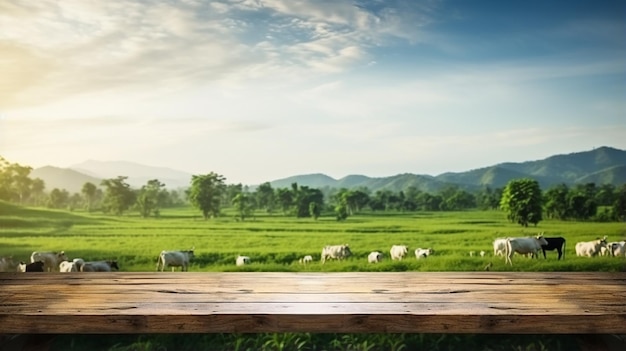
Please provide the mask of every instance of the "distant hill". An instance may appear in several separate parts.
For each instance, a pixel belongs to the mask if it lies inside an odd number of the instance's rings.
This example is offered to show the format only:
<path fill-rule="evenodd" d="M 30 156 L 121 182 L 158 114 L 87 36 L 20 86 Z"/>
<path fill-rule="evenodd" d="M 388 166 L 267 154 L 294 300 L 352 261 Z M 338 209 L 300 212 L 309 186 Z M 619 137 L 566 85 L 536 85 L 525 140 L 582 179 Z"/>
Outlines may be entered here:
<path fill-rule="evenodd" d="M 46 192 L 56 188 L 69 190 L 70 193 L 80 193 L 84 184 L 90 182 L 99 187 L 102 179 L 91 176 L 71 169 L 54 167 L 52 166 L 46 166 L 32 170 L 29 176 L 33 179 L 38 178 L 44 180 Z"/>
<path fill-rule="evenodd" d="M 136 163 L 124 161 L 103 161 L 89 160 L 84 162 L 70 166 L 70 168 L 77 171 L 104 179 L 113 178 L 120 176 L 128 176 L 127 183 L 133 187 L 138 188 L 146 184 L 149 180 L 156 179 L 164 183 L 166 187 L 171 189 L 189 186 L 192 175 L 185 172 L 164 167 L 147 166 Z"/>
<path fill-rule="evenodd" d="M 536 179 L 544 189 L 560 183 L 572 184 L 593 182 L 597 184 L 612 184 L 617 186 L 626 183 L 626 151 L 608 147 L 601 147 L 593 150 L 553 156 L 540 160 L 517 163 L 506 162 L 487 167 L 456 173 L 448 172 L 435 176 L 406 173 L 385 177 L 370 177 L 363 175 L 349 175 L 338 180 L 320 173 L 301 175 L 270 181 L 273 188 L 290 188 L 292 183 L 313 188 L 352 188 L 365 187 L 374 192 L 381 190 L 390 190 L 396 192 L 412 186 L 424 192 L 436 192 L 446 187 L 454 185 L 470 191 L 486 187 L 497 188 L 504 187 L 511 179 L 528 178 Z M 43 179 L 48 190 L 55 187 L 67 189 L 72 192 L 79 191 L 87 180 L 99 186 L 101 179 L 112 178 L 122 175 L 128 177 L 128 183 L 136 189 L 146 184 L 148 180 L 158 179 L 169 188 L 188 187 L 192 174 L 163 167 L 153 167 L 125 161 L 106 162 L 90 160 L 73 166 L 69 170 L 50 166 L 35 169 L 31 174 L 33 178 L 37 177 Z M 257 185 L 250 185 L 250 189 L 254 190 Z"/>
<path fill-rule="evenodd" d="M 362 175 L 350 175 L 338 180 L 334 179 L 323 174 L 314 174 L 291 177 L 270 182 L 273 187 L 277 188 L 290 187 L 292 183 L 313 187 L 348 188 L 367 187 L 370 191 L 387 190 L 398 191 L 413 186 L 422 191 L 434 192 L 451 185 L 456 185 L 467 190 L 476 190 L 487 186 L 493 188 L 504 187 L 511 179 L 530 178 L 537 180 L 544 189 L 560 183 L 570 184 L 593 182 L 597 184 L 612 184 L 617 186 L 626 183 L 626 151 L 608 147 L 601 147 L 594 150 L 554 156 L 541 160 L 514 163 L 508 162 L 469 171 L 454 173 L 448 172 L 437 176 L 408 174 L 400 174 L 388 177 L 372 178 Z"/>

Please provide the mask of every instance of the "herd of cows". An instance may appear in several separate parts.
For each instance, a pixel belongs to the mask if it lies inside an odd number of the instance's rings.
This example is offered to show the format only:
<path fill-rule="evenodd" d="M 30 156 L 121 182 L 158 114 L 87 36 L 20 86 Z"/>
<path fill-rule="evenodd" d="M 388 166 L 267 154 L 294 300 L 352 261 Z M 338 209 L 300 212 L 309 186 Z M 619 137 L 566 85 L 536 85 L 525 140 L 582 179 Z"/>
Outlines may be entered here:
<path fill-rule="evenodd" d="M 80 258 L 69 259 L 64 251 L 59 252 L 33 252 L 30 258 L 30 263 L 20 262 L 16 264 L 11 256 L 0 257 L 0 272 L 14 271 L 25 272 L 103 272 L 121 269 L 116 260 L 92 261 L 86 261 Z M 508 238 L 496 238 L 493 243 L 494 257 L 499 256 L 505 258 L 505 264 L 511 264 L 514 253 L 530 257 L 538 257 L 541 251 L 546 259 L 546 251 L 557 250 L 559 260 L 564 257 L 566 240 L 562 237 L 545 237 L 542 233 L 535 236 Z M 606 237 L 584 242 L 578 242 L 575 246 L 576 255 L 585 257 L 604 256 L 626 257 L 626 241 L 608 242 Z M 194 248 L 190 250 L 174 251 L 163 251 L 158 255 L 156 269 L 162 272 L 170 267 L 173 271 L 178 267 L 183 271 L 188 271 L 190 262 L 194 257 Z M 329 260 L 342 260 L 351 256 L 352 252 L 348 244 L 326 246 L 322 249 L 320 260 L 322 264 Z M 389 253 L 391 260 L 401 260 L 408 256 L 408 245 L 392 245 Z M 424 259 L 434 254 L 434 250 L 430 248 L 418 248 L 414 250 L 416 259 Z M 383 261 L 383 252 L 373 251 L 367 257 L 368 263 L 377 263 Z M 236 266 L 243 266 L 252 263 L 251 257 L 239 255 L 235 260 Z M 299 259 L 299 263 L 306 264 L 313 262 L 312 255 L 306 255 Z M 481 251 L 480 256 L 484 257 L 487 252 Z M 470 251 L 470 256 L 474 255 L 475 251 Z"/>

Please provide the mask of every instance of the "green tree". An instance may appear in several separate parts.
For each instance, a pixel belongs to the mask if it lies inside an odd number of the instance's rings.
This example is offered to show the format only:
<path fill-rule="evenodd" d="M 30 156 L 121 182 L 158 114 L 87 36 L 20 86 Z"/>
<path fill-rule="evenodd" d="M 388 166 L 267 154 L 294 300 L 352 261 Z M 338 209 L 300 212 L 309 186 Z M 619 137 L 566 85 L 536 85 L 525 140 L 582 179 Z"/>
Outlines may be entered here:
<path fill-rule="evenodd" d="M 553 187 L 547 190 L 544 195 L 545 208 L 547 217 L 549 218 L 563 220 L 567 219 L 569 215 L 569 203 L 568 199 L 569 193 L 569 189 L 566 184 L 561 184 Z"/>
<path fill-rule="evenodd" d="M 0 156 L 0 199 L 21 203 L 25 203 L 29 198 L 31 191 L 32 180 L 29 175 L 33 167 L 23 166 L 17 163 L 10 163 Z"/>
<path fill-rule="evenodd" d="M 85 182 L 82 187 L 81 192 L 84 198 L 85 202 L 86 209 L 90 212 L 93 210 L 95 201 L 96 200 L 97 190 L 97 186 L 94 184 L 90 182 Z"/>
<path fill-rule="evenodd" d="M 277 199 L 280 206 L 283 212 L 283 214 L 288 214 L 293 207 L 294 205 L 294 194 L 292 190 L 285 188 L 279 188 L 276 192 Z"/>
<path fill-rule="evenodd" d="M 237 214 L 239 219 L 243 221 L 248 217 L 252 216 L 254 209 L 254 205 L 252 199 L 248 194 L 241 192 L 233 197 L 232 203 Z"/>
<path fill-rule="evenodd" d="M 50 193 L 47 205 L 50 208 L 60 209 L 63 208 L 67 208 L 69 204 L 70 195 L 67 190 L 63 189 L 54 188 Z"/>
<path fill-rule="evenodd" d="M 166 199 L 167 191 L 163 189 L 166 185 L 158 180 L 159 179 L 148 180 L 147 184 L 142 186 L 137 195 L 136 204 L 140 214 L 144 218 L 148 218 L 151 214 L 157 217 L 160 215 L 160 210 L 163 204 Z"/>
<path fill-rule="evenodd" d="M 105 187 L 105 190 L 103 204 L 103 210 L 108 213 L 112 213 L 117 215 L 121 215 L 132 206 L 135 201 L 135 193 L 126 182 L 127 176 L 119 176 L 116 178 L 106 179 L 102 180 L 101 185 Z"/>
<path fill-rule="evenodd" d="M 507 218 L 512 222 L 517 223 L 525 227 L 530 223 L 537 225 L 542 219 L 542 194 L 538 181 L 531 179 L 525 178 L 523 179 L 516 179 L 509 181 L 504 189 L 500 203 L 500 208 L 507 213 Z"/>
<path fill-rule="evenodd" d="M 44 200 L 45 196 L 45 183 L 42 179 L 38 178 L 34 178 L 31 184 L 31 194 L 33 202 L 34 205 L 37 206 L 41 205 Z"/>
<path fill-rule="evenodd" d="M 626 182 L 616 192 L 616 198 L 614 202 L 612 207 L 613 217 L 617 220 L 621 222 L 626 222 Z"/>
<path fill-rule="evenodd" d="M 256 198 L 259 209 L 266 209 L 267 213 L 272 214 L 275 209 L 276 203 L 276 196 L 274 190 L 269 182 L 265 182 L 257 187 L 256 192 Z"/>
<path fill-rule="evenodd" d="M 297 183 L 292 183 L 292 191 L 295 195 L 294 203 L 295 209 L 295 213 L 296 217 L 301 218 L 310 216 L 309 208 L 311 203 L 317 203 L 320 207 L 324 205 L 323 197 L 323 193 L 319 189 L 311 188 L 307 186 L 302 186 L 298 187 Z"/>
<path fill-rule="evenodd" d="M 201 175 L 193 175 L 191 181 L 191 186 L 187 191 L 187 195 L 190 203 L 201 211 L 205 220 L 210 218 L 219 216 L 222 197 L 226 188 L 225 181 L 225 177 L 211 171 L 209 174 Z"/>
<path fill-rule="evenodd" d="M 314 218 L 316 220 L 320 217 L 321 213 L 321 206 L 320 204 L 315 202 L 311 202 L 309 205 L 309 212 L 310 216 Z"/>

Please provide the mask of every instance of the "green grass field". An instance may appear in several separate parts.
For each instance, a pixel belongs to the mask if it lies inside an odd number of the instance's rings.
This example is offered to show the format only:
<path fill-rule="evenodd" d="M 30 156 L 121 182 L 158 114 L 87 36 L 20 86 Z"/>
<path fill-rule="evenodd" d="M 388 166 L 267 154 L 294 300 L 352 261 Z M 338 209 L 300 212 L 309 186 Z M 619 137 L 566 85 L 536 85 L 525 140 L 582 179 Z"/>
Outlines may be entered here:
<path fill-rule="evenodd" d="M 393 213 L 370 213 L 348 217 L 348 221 L 340 222 L 329 216 L 315 220 L 257 214 L 255 218 L 241 222 L 228 215 L 215 219 L 203 220 L 196 210 L 190 208 L 162 210 L 162 218 L 143 219 L 133 215 L 116 217 L 93 214 L 18 207 L 7 203 L 0 203 L 0 256 L 12 256 L 18 260 L 27 261 L 33 251 L 65 251 L 70 258 L 80 257 L 86 260 L 117 259 L 122 271 L 155 271 L 157 257 L 161 250 L 196 249 L 189 271 L 473 271 L 482 270 L 487 263 L 492 262 L 492 270 L 547 271 L 618 271 L 624 269 L 625 260 L 612 257 L 583 258 L 575 256 L 575 242 L 592 240 L 605 235 L 612 241 L 625 240 L 626 226 L 622 223 L 543 221 L 536 227 L 523 228 L 506 221 L 502 212 L 493 211 Z M 492 243 L 495 237 L 533 235 L 542 231 L 547 236 L 562 236 L 567 239 L 565 259 L 557 262 L 556 251 L 548 253 L 548 259 L 528 259 L 524 257 L 514 257 L 512 266 L 505 265 L 502 257 L 493 257 Z M 343 262 L 331 261 L 323 265 L 319 262 L 322 246 L 343 243 L 350 244 L 353 256 Z M 394 244 L 409 245 L 409 256 L 401 262 L 389 260 L 389 248 Z M 413 252 L 417 247 L 434 249 L 435 253 L 427 259 L 416 260 Z M 367 264 L 367 256 L 372 250 L 384 253 L 384 261 L 378 264 Z M 235 267 L 235 257 L 240 254 L 250 256 L 253 264 L 243 267 Z M 314 262 L 306 266 L 298 265 L 298 259 L 305 255 L 313 255 Z M 486 257 L 470 257 L 469 251 L 486 251 Z"/>
<path fill-rule="evenodd" d="M 122 217 L 21 207 L 0 201 L 0 256 L 13 256 L 15 260 L 28 261 L 32 251 L 65 251 L 70 258 L 80 257 L 86 260 L 117 259 L 122 271 L 155 271 L 157 255 L 164 249 L 171 250 L 195 248 L 196 257 L 191 264 L 189 271 L 482 271 L 487 263 L 492 262 L 492 270 L 537 271 L 625 271 L 626 259 L 611 257 L 584 258 L 575 256 L 574 248 L 575 242 L 592 240 L 605 235 L 612 241 L 625 240 L 626 226 L 622 223 L 543 221 L 537 227 L 525 228 L 506 222 L 503 212 L 493 211 L 391 213 L 370 213 L 352 216 L 343 222 L 336 221 L 333 215 L 316 220 L 257 214 L 255 218 L 241 222 L 228 213 L 217 219 L 205 220 L 192 208 L 164 209 L 161 218 L 143 219 L 133 214 Z M 577 346 L 574 336 L 545 336 L 537 335 L 515 336 L 406 334 L 330 334 L 285 333 L 240 335 L 233 334 L 122 336 L 64 336 L 57 338 L 52 350 L 188 350 L 209 349 L 232 350 L 410 350 L 417 349 L 440 350 L 448 349 L 489 350 L 575 350 Z M 503 257 L 493 257 L 492 241 L 497 237 L 532 235 L 542 231 L 547 236 L 564 236 L 567 240 L 565 259 L 557 262 L 556 252 L 550 252 L 547 260 L 514 257 L 512 266 L 505 265 Z M 323 265 L 318 262 L 323 245 L 350 244 L 354 256 L 342 262 L 330 261 Z M 389 248 L 394 244 L 409 245 L 409 256 L 401 262 L 389 260 Z M 425 259 L 417 260 L 412 252 L 418 247 L 435 249 L 435 254 Z M 372 251 L 381 251 L 385 256 L 381 264 L 368 264 L 367 255 Z M 235 267 L 235 257 L 240 254 L 252 257 L 252 264 L 244 267 Z M 299 264 L 298 259 L 305 255 L 313 255 L 314 262 L 306 266 Z M 469 257 L 469 251 L 487 251 L 486 257 Z"/>

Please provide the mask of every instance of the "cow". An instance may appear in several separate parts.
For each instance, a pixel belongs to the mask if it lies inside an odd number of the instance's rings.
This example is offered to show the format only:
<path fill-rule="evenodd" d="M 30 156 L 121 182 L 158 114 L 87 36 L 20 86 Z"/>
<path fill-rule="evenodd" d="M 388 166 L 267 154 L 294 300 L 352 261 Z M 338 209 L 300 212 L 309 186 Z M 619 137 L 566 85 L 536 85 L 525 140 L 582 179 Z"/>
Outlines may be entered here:
<path fill-rule="evenodd" d="M 239 266 L 243 266 L 251 263 L 250 257 L 248 256 L 243 256 L 239 255 L 236 259 L 236 265 Z"/>
<path fill-rule="evenodd" d="M 15 271 L 16 267 L 15 263 L 14 265 L 13 257 L 11 256 L 0 257 L 0 272 L 6 272 Z"/>
<path fill-rule="evenodd" d="M 625 257 L 626 255 L 626 241 L 619 241 L 621 242 L 616 242 L 610 243 L 610 251 L 613 256 L 618 257 Z"/>
<path fill-rule="evenodd" d="M 84 262 L 80 268 L 80 272 L 110 272 L 114 269 L 119 271 L 119 267 L 116 260 L 109 260 L 105 261 L 94 261 Z"/>
<path fill-rule="evenodd" d="M 82 267 L 85 263 L 86 262 L 82 259 L 80 258 L 76 258 L 71 261 L 64 261 L 59 264 L 59 271 L 62 272 L 80 272 Z"/>
<path fill-rule="evenodd" d="M 368 256 L 368 263 L 377 263 L 382 261 L 382 257 L 383 257 L 382 253 L 377 251 L 372 251 Z"/>
<path fill-rule="evenodd" d="M 480 256 L 483 257 L 486 255 L 486 252 L 483 250 L 480 251 Z"/>
<path fill-rule="evenodd" d="M 179 251 L 167 251 L 163 250 L 160 254 L 157 260 L 156 270 L 159 271 L 159 266 L 162 273 L 167 266 L 172 267 L 172 273 L 176 267 L 181 267 L 181 271 L 188 271 L 188 268 L 190 261 L 194 256 L 194 249 L 192 248 L 191 250 Z"/>
<path fill-rule="evenodd" d="M 415 251 L 416 260 L 417 259 L 425 258 L 434 253 L 434 250 L 430 248 L 425 249 L 419 248 L 418 247 Z"/>
<path fill-rule="evenodd" d="M 493 243 L 494 253 L 494 257 L 497 256 L 505 256 L 506 251 L 507 241 L 510 238 L 496 238 Z"/>
<path fill-rule="evenodd" d="M 470 251 L 469 254 L 470 257 L 473 257 L 475 253 L 475 251 Z"/>
<path fill-rule="evenodd" d="M 564 259 L 565 246 L 566 242 L 565 238 L 561 237 L 545 237 L 545 241 L 546 240 L 548 244 L 542 246 L 542 250 L 544 258 L 545 259 L 547 258 L 546 253 L 546 251 L 550 251 L 557 250 L 558 254 L 558 260 L 559 260 L 563 257 Z"/>
<path fill-rule="evenodd" d="M 606 247 L 607 243 L 606 241 L 607 237 L 605 235 L 604 238 L 586 242 L 578 242 L 575 247 L 577 257 L 578 256 L 582 256 L 591 257 L 599 255 L 602 247 Z"/>
<path fill-rule="evenodd" d="M 511 259 L 514 253 L 518 253 L 523 255 L 532 254 L 536 255 L 541 249 L 543 245 L 547 245 L 547 242 L 541 234 L 534 237 L 527 237 L 511 238 L 507 239 L 506 249 L 505 256 L 505 264 L 508 263 L 512 265 L 512 261 Z"/>
<path fill-rule="evenodd" d="M 342 245 L 331 245 L 325 246 L 322 250 L 321 261 L 323 265 L 327 259 L 333 259 L 342 260 L 352 255 L 351 251 L 348 244 L 344 244 Z"/>
<path fill-rule="evenodd" d="M 305 264 L 310 263 L 314 260 L 313 259 L 311 255 L 307 255 L 301 258 L 300 257 L 299 263 L 301 264 Z"/>
<path fill-rule="evenodd" d="M 402 260 L 406 255 L 408 252 L 408 247 L 405 245 L 393 245 L 390 250 L 390 256 L 392 260 Z"/>
<path fill-rule="evenodd" d="M 22 262 L 19 263 L 23 266 L 24 272 L 44 272 L 45 270 L 45 265 L 44 261 L 39 260 L 39 261 L 32 262 L 28 264 L 26 264 Z"/>
<path fill-rule="evenodd" d="M 58 252 L 38 252 L 36 251 L 31 254 L 30 260 L 31 262 L 42 261 L 44 262 L 44 270 L 49 272 L 54 271 L 58 271 L 60 262 L 65 261 L 69 261 L 69 260 L 64 251 Z"/>

